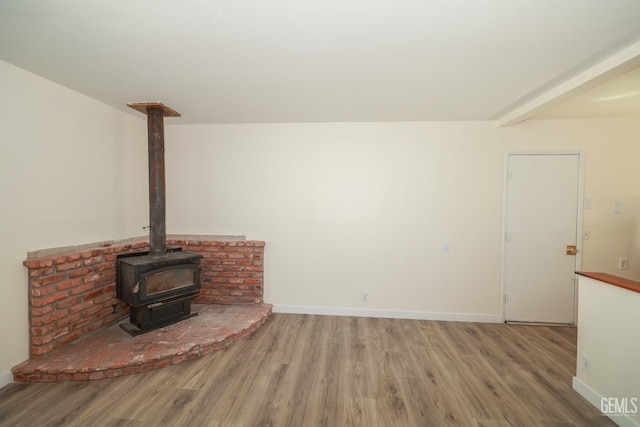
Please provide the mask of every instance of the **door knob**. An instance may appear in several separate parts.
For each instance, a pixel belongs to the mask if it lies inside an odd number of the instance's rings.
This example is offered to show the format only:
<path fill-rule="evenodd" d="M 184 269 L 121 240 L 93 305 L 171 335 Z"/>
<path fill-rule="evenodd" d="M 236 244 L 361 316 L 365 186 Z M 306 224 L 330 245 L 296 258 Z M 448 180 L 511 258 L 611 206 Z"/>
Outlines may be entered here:
<path fill-rule="evenodd" d="M 577 253 L 577 246 L 575 245 L 567 245 L 566 248 L 566 254 L 569 255 L 576 255 Z"/>

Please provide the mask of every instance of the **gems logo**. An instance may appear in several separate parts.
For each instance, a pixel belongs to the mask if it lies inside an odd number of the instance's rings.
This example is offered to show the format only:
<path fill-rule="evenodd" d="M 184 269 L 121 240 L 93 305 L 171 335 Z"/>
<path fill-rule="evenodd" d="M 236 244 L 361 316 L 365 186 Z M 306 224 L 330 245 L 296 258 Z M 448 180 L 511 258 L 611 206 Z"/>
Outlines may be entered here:
<path fill-rule="evenodd" d="M 613 416 L 632 416 L 638 414 L 638 397 L 632 397 L 631 398 L 625 397 L 621 398 L 613 397 L 608 398 L 602 397 L 600 404 L 600 409 L 603 414 L 610 417 Z"/>

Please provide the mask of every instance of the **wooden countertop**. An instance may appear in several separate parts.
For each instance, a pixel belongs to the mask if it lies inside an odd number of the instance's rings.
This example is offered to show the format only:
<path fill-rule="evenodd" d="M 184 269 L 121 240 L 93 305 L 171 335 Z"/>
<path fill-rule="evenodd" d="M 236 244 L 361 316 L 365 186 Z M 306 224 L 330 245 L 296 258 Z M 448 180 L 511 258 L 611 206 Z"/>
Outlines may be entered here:
<path fill-rule="evenodd" d="M 586 277 L 594 279 L 608 284 L 626 289 L 635 292 L 640 293 L 640 282 L 635 281 L 628 279 L 605 273 L 595 272 L 576 272 L 576 274 Z"/>

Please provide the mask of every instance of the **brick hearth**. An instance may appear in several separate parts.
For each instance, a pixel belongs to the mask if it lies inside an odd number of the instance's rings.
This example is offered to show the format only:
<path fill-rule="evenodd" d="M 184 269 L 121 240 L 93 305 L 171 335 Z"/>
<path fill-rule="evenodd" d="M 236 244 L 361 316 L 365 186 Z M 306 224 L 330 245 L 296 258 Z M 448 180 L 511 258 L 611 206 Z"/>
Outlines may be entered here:
<path fill-rule="evenodd" d="M 24 263 L 29 271 L 30 356 L 32 360 L 13 369 L 17 381 L 51 381 L 80 379 L 90 368 L 79 361 L 78 370 L 48 371 L 44 373 L 37 363 L 50 360 L 49 354 L 62 352 L 71 344 L 99 334 L 129 315 L 129 307 L 116 298 L 116 257 L 121 254 L 149 251 L 148 239 L 142 237 L 115 242 L 102 242 L 74 247 L 50 249 L 29 253 Z M 167 236 L 167 248 L 179 248 L 202 254 L 201 290 L 194 303 L 215 304 L 253 308 L 259 311 L 236 312 L 253 325 L 265 322 L 260 310 L 271 307 L 263 305 L 263 259 L 265 242 L 259 241 L 248 241 L 241 238 L 221 238 L 213 236 Z M 92 379 L 108 373 L 112 376 L 139 371 L 143 365 L 145 370 L 172 364 L 173 357 L 179 357 L 184 353 L 180 350 L 171 356 L 167 355 L 155 361 L 156 356 L 131 354 L 135 361 L 133 366 L 107 367 L 93 371 Z M 224 336 L 215 335 L 215 342 L 226 343 L 229 338 L 242 334 L 245 328 L 226 328 Z M 195 347 L 212 348 L 223 344 L 207 345 L 200 338 L 184 338 Z M 208 314 L 216 310 L 212 308 L 201 311 Z M 27 374 L 27 366 L 35 370 Z M 37 379 L 34 374 L 43 374 Z M 146 361 L 140 365 L 139 359 Z M 146 334 L 141 337 L 152 337 Z"/>
<path fill-rule="evenodd" d="M 212 351 L 221 349 L 236 340 L 251 334 L 266 321 L 271 313 L 271 306 L 264 304 L 257 306 L 223 305 L 212 304 L 194 304 L 192 308 L 199 315 L 190 319 L 134 337 L 132 337 L 117 325 L 102 329 L 41 358 L 31 360 L 17 366 L 13 370 L 15 382 L 28 382 L 85 381 L 138 373 L 173 365 L 205 355 Z"/>

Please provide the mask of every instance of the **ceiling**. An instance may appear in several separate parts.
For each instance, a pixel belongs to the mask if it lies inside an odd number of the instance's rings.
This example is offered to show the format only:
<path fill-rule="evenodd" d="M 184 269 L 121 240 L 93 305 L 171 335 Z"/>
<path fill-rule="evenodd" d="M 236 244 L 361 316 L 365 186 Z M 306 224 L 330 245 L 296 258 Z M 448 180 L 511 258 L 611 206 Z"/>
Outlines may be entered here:
<path fill-rule="evenodd" d="M 126 102 L 161 101 L 183 114 L 180 119 L 168 119 L 169 123 L 229 123 L 444 120 L 498 120 L 603 62 L 620 51 L 640 43 L 640 0 L 331 0 L 315 1 L 293 0 L 120 0 L 98 1 L 76 0 L 0 0 L 0 59 L 133 114 L 141 114 L 126 108 Z M 575 113 L 583 105 L 558 105 L 536 116 L 546 118 L 594 113 L 596 107 Z M 603 92 L 596 96 L 603 107 L 607 94 Z M 638 88 L 637 71 L 629 80 Z"/>

